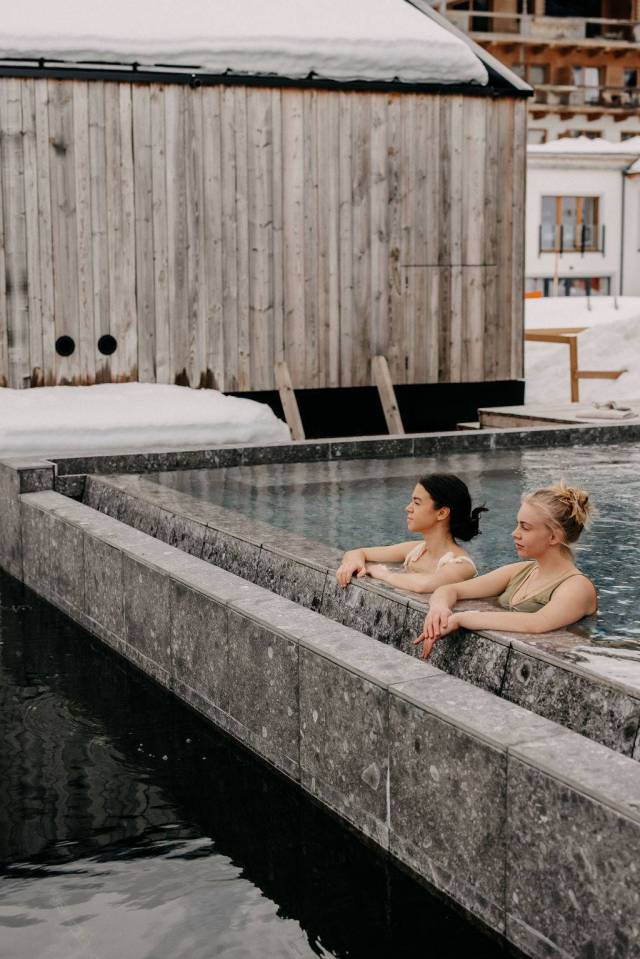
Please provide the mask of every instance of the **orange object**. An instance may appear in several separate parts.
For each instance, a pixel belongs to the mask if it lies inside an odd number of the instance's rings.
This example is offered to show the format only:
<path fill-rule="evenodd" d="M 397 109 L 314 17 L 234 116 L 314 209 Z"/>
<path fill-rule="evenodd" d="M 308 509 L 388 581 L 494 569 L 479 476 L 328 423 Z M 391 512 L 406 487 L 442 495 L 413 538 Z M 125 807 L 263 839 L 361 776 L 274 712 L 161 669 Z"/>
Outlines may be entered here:
<path fill-rule="evenodd" d="M 524 294 L 525 299 L 535 299 L 543 297 L 543 291 L 531 291 Z"/>

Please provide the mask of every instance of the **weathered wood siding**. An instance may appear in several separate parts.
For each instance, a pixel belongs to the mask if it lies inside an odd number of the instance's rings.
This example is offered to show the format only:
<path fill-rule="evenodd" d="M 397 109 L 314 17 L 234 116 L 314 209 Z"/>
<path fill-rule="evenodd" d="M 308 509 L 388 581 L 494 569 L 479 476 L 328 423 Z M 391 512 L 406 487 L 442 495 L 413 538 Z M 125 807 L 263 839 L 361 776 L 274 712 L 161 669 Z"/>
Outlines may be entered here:
<path fill-rule="evenodd" d="M 394 383 L 469 382 L 522 376 L 522 305 L 524 216 L 525 101 L 416 93 L 372 93 L 233 86 L 203 87 L 3 78 L 0 82 L 0 381 L 11 385 L 136 379 L 213 386 L 226 390 L 274 389 L 274 362 L 286 359 L 295 388 L 370 385 L 372 355 L 386 355 Z M 76 351 L 66 359 L 55 352 L 56 337 L 66 334 L 74 338 Z M 110 358 L 99 354 L 96 341 L 109 332 L 119 345 Z"/>

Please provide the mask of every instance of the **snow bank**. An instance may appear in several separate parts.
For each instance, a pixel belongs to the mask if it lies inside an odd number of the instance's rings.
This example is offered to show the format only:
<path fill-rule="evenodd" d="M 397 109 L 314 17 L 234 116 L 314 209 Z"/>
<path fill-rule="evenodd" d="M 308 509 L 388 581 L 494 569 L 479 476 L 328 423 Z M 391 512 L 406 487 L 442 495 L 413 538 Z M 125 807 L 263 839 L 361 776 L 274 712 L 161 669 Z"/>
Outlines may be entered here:
<path fill-rule="evenodd" d="M 192 448 L 228 444 L 287 442 L 290 438 L 289 430 L 266 405 L 250 400 L 226 396 L 214 390 L 193 390 L 185 387 L 149 384 L 130 383 L 75 387 L 49 387 L 20 390 L 0 389 L 0 456 L 19 454 L 55 455 L 71 452 L 110 452 Z"/>
<path fill-rule="evenodd" d="M 615 311 L 612 298 L 592 298 L 593 312 L 587 313 L 585 297 L 533 301 L 526 301 L 526 326 L 531 327 L 584 325 L 592 327 L 578 335 L 578 365 L 580 369 L 599 370 L 628 370 L 617 380 L 580 380 L 580 403 L 613 400 L 640 400 L 640 298 L 619 298 L 620 310 Z M 567 345 L 526 342 L 525 350 L 526 402 L 550 404 L 570 402 L 569 351 Z M 549 301 L 546 311 L 541 306 Z"/>
<path fill-rule="evenodd" d="M 561 296 L 525 300 L 525 328 L 536 328 L 594 326 L 599 324 L 640 317 L 640 297 L 617 297 L 593 296 L 589 299 L 585 296 L 577 296 L 567 297 Z"/>
<path fill-rule="evenodd" d="M 275 75 L 291 78 L 304 78 L 312 72 L 321 77 L 338 80 L 394 80 L 431 83 L 488 83 L 485 67 L 464 40 L 458 38 L 404 0 L 190 0 L 112 0 L 108 3 L 89 3 L 85 0 L 44 3 L 40 0 L 23 0 L 4 6 L 0 26 L 0 57 L 56 58 L 68 61 L 103 61 L 189 67 L 215 74 Z"/>

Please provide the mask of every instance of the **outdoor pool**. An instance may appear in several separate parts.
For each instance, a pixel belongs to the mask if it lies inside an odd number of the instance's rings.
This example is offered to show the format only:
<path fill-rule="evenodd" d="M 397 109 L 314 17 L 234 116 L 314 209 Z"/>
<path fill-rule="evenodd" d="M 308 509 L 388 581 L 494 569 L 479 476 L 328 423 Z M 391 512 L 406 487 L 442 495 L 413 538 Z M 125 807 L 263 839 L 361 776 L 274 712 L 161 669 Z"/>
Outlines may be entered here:
<path fill-rule="evenodd" d="M 635 600 L 640 588 L 640 446 L 634 443 L 617 445 L 450 454 L 421 458 L 337 461 L 302 464 L 249 466 L 223 469 L 165 472 L 148 477 L 198 498 L 239 511 L 251 517 L 340 548 L 389 543 L 407 538 L 404 511 L 415 481 L 421 474 L 440 471 L 457 473 L 468 483 L 475 503 L 488 505 L 490 512 L 482 515 L 482 533 L 468 548 L 482 571 L 517 559 L 510 536 L 523 492 L 561 479 L 588 489 L 599 513 L 577 547 L 577 564 L 596 582 L 600 597 L 600 613 L 589 629 L 590 638 L 614 647 L 640 651 L 640 608 Z"/>
<path fill-rule="evenodd" d="M 3 895 L 0 907 L 0 952 L 12 959 L 95 957 L 102 959 L 269 959 L 273 957 L 339 957 L 381 959 L 391 956 L 496 959 L 504 950 L 392 863 L 356 837 L 296 787 L 221 734 L 16 581 L 0 573 L 0 714 L 3 720 L 0 759 L 0 861 Z"/>

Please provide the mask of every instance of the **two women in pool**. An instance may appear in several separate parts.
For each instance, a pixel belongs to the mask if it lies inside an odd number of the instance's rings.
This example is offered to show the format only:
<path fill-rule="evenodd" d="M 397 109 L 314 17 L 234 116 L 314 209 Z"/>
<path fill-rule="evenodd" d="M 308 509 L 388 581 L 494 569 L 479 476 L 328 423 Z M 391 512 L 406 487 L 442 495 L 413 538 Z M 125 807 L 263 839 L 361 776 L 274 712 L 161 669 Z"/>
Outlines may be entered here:
<path fill-rule="evenodd" d="M 470 629 L 501 629 L 515 632 L 540 633 L 564 627 L 596 611 L 597 598 L 594 586 L 576 567 L 570 547 L 579 537 L 588 520 L 591 509 L 588 496 L 584 491 L 559 484 L 524 496 L 512 535 L 520 561 L 478 577 L 472 560 L 457 543 L 457 539 L 468 540 L 478 534 L 480 508 L 472 509 L 468 488 L 458 477 L 446 474 L 432 474 L 417 482 L 407 509 L 407 524 L 410 531 L 423 534 L 423 542 L 416 546 L 415 541 L 387 547 L 357 549 L 346 552 L 337 574 L 337 581 L 345 587 L 354 573 L 358 578 L 368 574 L 392 585 L 419 592 L 433 593 L 422 633 L 415 642 L 422 645 L 421 656 L 426 659 L 438 639 L 462 627 Z M 502 611 L 452 611 L 457 601 L 497 597 Z M 406 572 L 390 572 L 384 562 L 404 564 Z"/>

